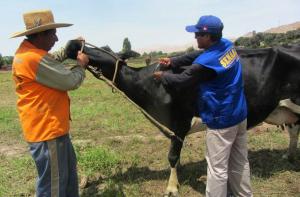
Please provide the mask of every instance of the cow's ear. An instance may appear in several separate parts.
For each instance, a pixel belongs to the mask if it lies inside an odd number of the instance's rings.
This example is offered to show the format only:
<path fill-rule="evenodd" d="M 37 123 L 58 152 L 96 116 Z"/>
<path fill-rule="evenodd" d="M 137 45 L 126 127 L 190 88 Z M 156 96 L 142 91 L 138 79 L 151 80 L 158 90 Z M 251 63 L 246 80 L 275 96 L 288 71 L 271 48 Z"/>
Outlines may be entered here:
<path fill-rule="evenodd" d="M 121 59 L 125 61 L 125 60 L 130 58 L 133 57 L 138 57 L 141 55 L 137 52 L 132 50 L 128 51 L 122 51 L 117 53 L 117 54 L 119 57 Z"/>
<path fill-rule="evenodd" d="M 122 52 L 118 52 L 117 55 L 118 57 L 124 61 L 125 61 L 125 60 L 130 58 L 130 56 L 128 52 L 126 52 L 120 51 Z"/>
<path fill-rule="evenodd" d="M 68 58 L 75 59 L 77 58 L 77 55 L 78 51 L 82 50 L 81 49 L 81 45 L 82 45 L 81 41 L 77 40 L 71 40 L 67 42 L 65 49 L 65 53 Z"/>

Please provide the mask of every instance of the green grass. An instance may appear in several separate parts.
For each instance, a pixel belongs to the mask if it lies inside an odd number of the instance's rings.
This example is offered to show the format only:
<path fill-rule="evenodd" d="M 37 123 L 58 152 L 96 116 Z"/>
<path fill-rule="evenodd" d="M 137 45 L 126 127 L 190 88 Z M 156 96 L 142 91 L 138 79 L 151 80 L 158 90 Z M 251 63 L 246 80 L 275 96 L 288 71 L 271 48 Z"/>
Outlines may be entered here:
<path fill-rule="evenodd" d="M 116 93 L 112 93 L 112 90 L 103 82 L 99 80 L 92 78 L 89 74 L 89 79 L 85 81 L 83 87 L 75 91 L 70 92 L 72 103 L 76 101 L 76 104 L 72 104 L 71 106 L 74 129 L 73 128 L 74 133 L 78 128 L 81 133 L 79 134 L 85 133 L 88 135 L 93 135 L 93 132 L 102 132 L 102 134 L 107 135 L 125 134 L 133 128 L 135 128 L 143 130 L 153 126 L 146 121 L 143 115 L 139 114 L 138 110 L 134 108 L 134 106 L 126 101 L 122 96 Z M 123 116 L 127 114 L 138 114 L 133 116 Z M 145 127 L 140 127 L 144 123 Z M 94 130 L 91 133 L 90 130 Z M 81 121 L 76 121 L 78 119 Z"/>
<path fill-rule="evenodd" d="M 136 108 L 117 93 L 112 93 L 111 88 L 101 81 L 94 78 L 91 74 L 87 73 L 87 77 L 82 86 L 78 90 L 70 91 L 72 120 L 71 125 L 71 133 L 78 160 L 78 169 L 80 180 L 87 180 L 86 184 L 80 190 L 82 197 L 107 196 L 127 196 L 131 197 L 140 196 L 161 196 L 166 187 L 169 174 L 169 166 L 167 158 L 170 143 Z M 34 164 L 24 142 L 15 105 L 16 99 L 10 72 L 0 72 L 0 197 L 34 195 L 36 173 Z M 249 131 L 249 157 L 251 168 L 251 178 L 255 196 L 288 196 L 295 197 L 300 196 L 300 163 L 299 152 L 295 163 L 290 163 L 281 157 L 287 150 L 289 138 L 286 132 L 279 132 L 274 129 L 264 129 L 260 131 Z M 189 135 L 185 141 L 181 156 L 181 166 L 179 170 L 180 196 L 204 196 L 205 190 L 205 183 L 198 178 L 206 176 L 205 147 L 205 132 Z M 9 154 L 3 149 L 12 151 Z M 141 65 L 138 61 L 133 63 Z"/>
<path fill-rule="evenodd" d="M 18 131 L 20 130 L 20 126 L 18 118 L 18 114 L 17 114 L 15 102 L 16 102 L 16 96 L 14 92 L 14 86 L 12 81 L 10 72 L 6 72 L 8 73 L 0 73 L 0 83 L 1 87 L 0 92 L 0 136 L 1 134 L 0 142 L 8 140 L 11 140 L 15 141 L 18 137 L 20 133 Z"/>
<path fill-rule="evenodd" d="M 117 154 L 111 151 L 106 148 L 100 147 L 86 147 L 82 148 L 78 148 L 77 155 L 79 165 L 82 170 L 87 176 L 91 176 L 96 173 L 100 173 L 106 175 L 104 176 L 108 176 L 112 174 L 119 168 L 122 160 L 120 156 Z"/>
<path fill-rule="evenodd" d="M 21 194 L 32 194 L 34 191 L 34 180 L 36 175 L 34 163 L 29 155 L 25 155 L 19 158 L 11 158 L 0 155 L 0 195 L 1 197 L 10 196 L 21 196 Z"/>

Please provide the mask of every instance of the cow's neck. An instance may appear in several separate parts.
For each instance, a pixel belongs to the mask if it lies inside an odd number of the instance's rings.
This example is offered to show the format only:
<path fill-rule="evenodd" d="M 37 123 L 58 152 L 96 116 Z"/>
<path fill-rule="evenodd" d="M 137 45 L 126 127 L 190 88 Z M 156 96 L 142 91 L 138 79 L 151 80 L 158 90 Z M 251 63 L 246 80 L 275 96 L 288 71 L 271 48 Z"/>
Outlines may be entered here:
<path fill-rule="evenodd" d="M 119 72 L 118 76 L 117 83 L 118 88 L 122 91 L 133 101 L 146 111 L 152 116 L 168 127 L 171 128 L 173 120 L 171 114 L 171 109 L 173 102 L 171 95 L 170 95 L 159 81 L 155 81 L 153 77 L 153 73 L 157 65 L 154 64 L 149 66 L 141 68 L 134 68 L 123 66 Z"/>
<path fill-rule="evenodd" d="M 122 91 L 131 99 L 135 102 L 139 104 L 140 104 L 142 98 L 142 94 L 138 94 L 142 92 L 142 82 L 140 77 L 139 74 L 140 69 L 126 66 L 122 66 L 122 67 L 119 72 L 118 75 L 116 83 L 117 87 Z"/>

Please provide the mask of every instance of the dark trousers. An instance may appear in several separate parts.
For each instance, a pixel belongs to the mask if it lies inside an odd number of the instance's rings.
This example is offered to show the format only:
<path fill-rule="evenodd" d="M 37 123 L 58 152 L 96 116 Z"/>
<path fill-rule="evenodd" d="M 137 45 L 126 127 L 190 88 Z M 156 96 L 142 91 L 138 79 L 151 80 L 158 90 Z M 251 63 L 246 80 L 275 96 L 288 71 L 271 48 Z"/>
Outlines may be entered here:
<path fill-rule="evenodd" d="M 36 185 L 36 197 L 79 197 L 78 185 L 77 168 L 77 161 L 75 153 L 68 134 L 48 141 L 33 143 L 29 143 L 30 152 L 35 162 L 38 174 Z"/>

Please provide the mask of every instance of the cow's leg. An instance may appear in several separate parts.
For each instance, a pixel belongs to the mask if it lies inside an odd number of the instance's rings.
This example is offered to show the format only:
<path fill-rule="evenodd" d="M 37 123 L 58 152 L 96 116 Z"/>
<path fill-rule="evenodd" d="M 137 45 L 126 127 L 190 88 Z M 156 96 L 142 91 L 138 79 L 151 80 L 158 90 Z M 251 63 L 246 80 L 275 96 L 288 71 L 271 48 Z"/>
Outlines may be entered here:
<path fill-rule="evenodd" d="M 285 128 L 289 133 L 290 141 L 289 145 L 288 154 L 283 156 L 285 157 L 283 158 L 288 158 L 289 161 L 294 161 L 296 155 L 298 140 L 300 128 L 300 125 L 298 124 L 294 125 L 289 125 L 285 126 Z"/>
<path fill-rule="evenodd" d="M 175 197 L 179 196 L 178 190 L 179 186 L 178 178 L 177 174 L 177 170 L 176 167 L 171 167 L 170 176 L 168 181 L 168 185 L 166 191 L 164 195 L 164 197 L 168 197 L 170 196 Z"/>
<path fill-rule="evenodd" d="M 178 191 L 179 185 L 177 174 L 177 169 L 176 167 L 179 161 L 180 157 L 180 153 L 182 148 L 183 142 L 180 141 L 176 138 L 172 138 L 171 141 L 170 149 L 169 151 L 168 158 L 171 168 L 171 170 L 167 188 L 165 193 L 164 196 L 177 196 L 179 195 Z"/>

